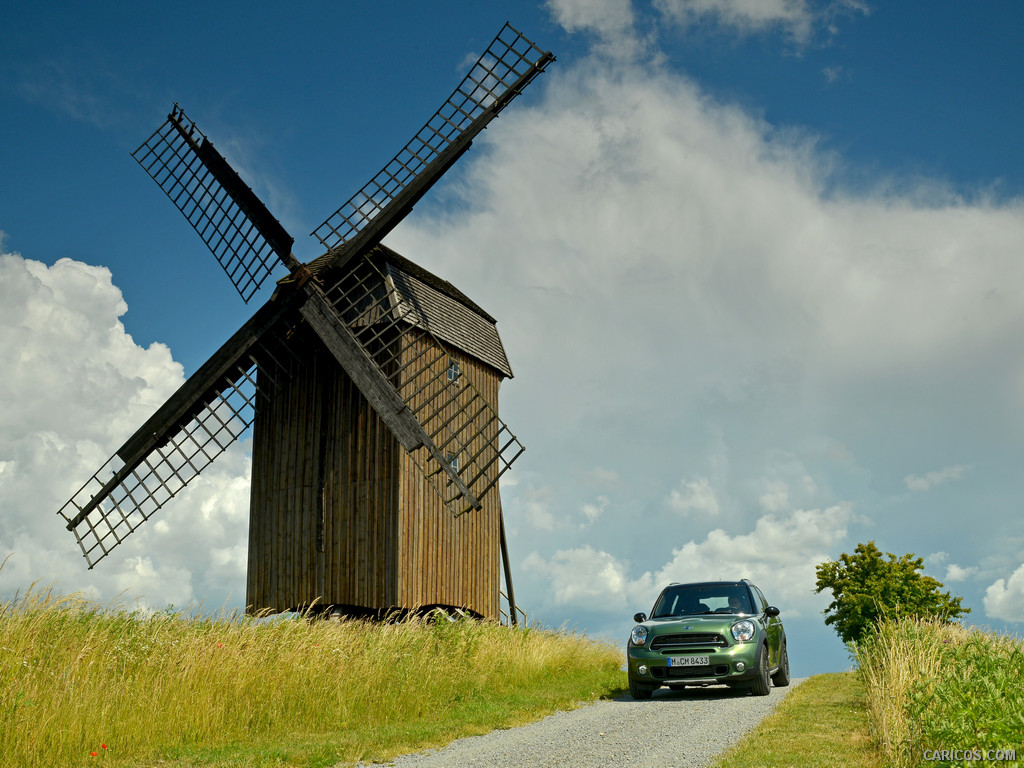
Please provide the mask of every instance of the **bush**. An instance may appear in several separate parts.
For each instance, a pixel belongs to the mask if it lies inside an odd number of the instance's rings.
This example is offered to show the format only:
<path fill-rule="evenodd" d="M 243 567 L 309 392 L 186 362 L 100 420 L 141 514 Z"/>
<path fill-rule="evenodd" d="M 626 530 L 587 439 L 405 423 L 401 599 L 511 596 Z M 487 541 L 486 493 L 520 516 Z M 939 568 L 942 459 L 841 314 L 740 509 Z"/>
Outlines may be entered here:
<path fill-rule="evenodd" d="M 865 679 L 874 739 L 894 767 L 934 765 L 923 757 L 927 749 L 1017 749 L 1018 758 L 1024 758 L 1024 687 L 1020 683 L 1024 660 L 1024 647 L 1018 638 L 996 635 L 937 620 L 882 621 L 875 633 L 857 646 L 858 669 Z"/>

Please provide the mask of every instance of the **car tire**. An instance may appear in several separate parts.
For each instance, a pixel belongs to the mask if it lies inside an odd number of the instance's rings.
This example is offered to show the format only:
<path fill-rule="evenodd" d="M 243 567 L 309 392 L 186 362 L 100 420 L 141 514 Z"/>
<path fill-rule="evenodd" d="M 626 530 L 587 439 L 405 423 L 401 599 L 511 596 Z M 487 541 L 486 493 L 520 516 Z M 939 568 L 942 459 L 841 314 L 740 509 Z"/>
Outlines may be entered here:
<path fill-rule="evenodd" d="M 771 678 L 772 684 L 776 687 L 787 687 L 790 683 L 790 671 L 786 641 L 783 641 L 780 657 L 780 663 L 776 672 Z"/>
<path fill-rule="evenodd" d="M 750 689 L 751 693 L 756 696 L 765 696 L 770 693 L 771 683 L 771 679 L 769 675 L 768 656 L 768 650 L 766 645 L 762 645 L 759 655 L 757 670 L 757 675 L 751 684 Z"/>
<path fill-rule="evenodd" d="M 650 699 L 653 693 L 654 689 L 652 686 L 640 683 L 631 678 L 629 680 L 629 692 L 633 699 L 638 700 L 646 700 Z"/>

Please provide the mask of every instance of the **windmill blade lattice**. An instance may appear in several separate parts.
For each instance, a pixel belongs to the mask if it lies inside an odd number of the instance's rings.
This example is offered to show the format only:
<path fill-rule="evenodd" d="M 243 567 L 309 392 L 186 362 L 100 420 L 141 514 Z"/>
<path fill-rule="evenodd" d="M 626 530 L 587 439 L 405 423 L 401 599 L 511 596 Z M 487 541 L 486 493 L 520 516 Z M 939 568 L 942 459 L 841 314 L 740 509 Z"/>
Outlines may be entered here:
<path fill-rule="evenodd" d="M 291 253 L 292 238 L 189 118 L 175 105 L 166 122 L 134 152 L 133 156 L 175 204 L 207 245 L 247 304 L 280 260 L 291 269 L 298 265 Z"/>
<path fill-rule="evenodd" d="M 476 135 L 555 58 L 550 52 L 544 52 L 507 23 L 453 93 L 423 127 L 386 166 L 312 233 L 330 252 L 327 257 L 339 264 L 381 240 L 469 146 Z"/>
<path fill-rule="evenodd" d="M 430 441 L 409 454 L 451 512 L 457 516 L 476 507 L 525 449 L 468 377 L 458 369 L 442 341 L 434 334 L 426 315 L 413 298 L 399 290 L 383 268 L 367 257 L 325 290 L 326 299 L 401 398 Z"/>
<path fill-rule="evenodd" d="M 214 357 L 179 389 L 179 394 L 196 391 L 195 396 L 172 397 L 60 510 L 91 568 L 193 480 L 251 426 L 257 409 L 279 392 L 301 366 L 304 353 L 292 339 L 295 321 L 280 317 L 241 348 L 233 350 L 231 365 L 219 367 L 212 378 L 205 373 L 226 348 L 237 347 L 238 332 Z M 197 391 L 194 381 L 205 379 L 213 382 Z M 153 424 L 163 425 L 153 431 Z"/>

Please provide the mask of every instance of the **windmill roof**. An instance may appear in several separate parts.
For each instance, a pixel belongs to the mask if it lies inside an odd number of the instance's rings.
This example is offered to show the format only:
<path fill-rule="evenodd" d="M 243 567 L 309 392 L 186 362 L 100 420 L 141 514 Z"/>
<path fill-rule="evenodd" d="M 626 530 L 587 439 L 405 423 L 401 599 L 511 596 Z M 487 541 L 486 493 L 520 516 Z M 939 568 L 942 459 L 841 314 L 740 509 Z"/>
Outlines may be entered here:
<path fill-rule="evenodd" d="M 414 325 L 423 325 L 437 338 L 480 360 L 510 378 L 513 374 L 497 329 L 495 319 L 450 282 L 446 281 L 384 245 L 379 245 L 367 256 L 376 262 L 400 300 L 418 308 L 419 313 L 410 313 L 410 318 L 421 314 L 426 324 L 415 321 Z M 309 265 L 315 272 L 327 265 L 316 260 Z"/>

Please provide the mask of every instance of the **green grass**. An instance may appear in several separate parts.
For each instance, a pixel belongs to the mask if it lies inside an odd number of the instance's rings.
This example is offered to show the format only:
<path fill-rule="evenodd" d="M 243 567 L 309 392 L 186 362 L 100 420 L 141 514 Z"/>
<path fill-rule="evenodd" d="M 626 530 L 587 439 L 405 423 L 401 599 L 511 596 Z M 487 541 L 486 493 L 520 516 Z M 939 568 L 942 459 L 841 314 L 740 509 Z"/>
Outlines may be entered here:
<path fill-rule="evenodd" d="M 858 663 L 867 685 L 874 738 L 893 768 L 934 765 L 934 761 L 924 759 L 926 749 L 1016 750 L 1018 760 L 998 762 L 1004 766 L 1024 765 L 1024 646 L 1019 639 L 936 621 L 909 620 L 883 623 L 873 637 L 857 649 Z M 952 764 L 977 763 L 970 759 Z"/>
<path fill-rule="evenodd" d="M 855 672 L 816 675 L 806 680 L 789 693 L 774 713 L 765 719 L 736 746 L 724 754 L 715 764 L 715 768 L 832 768 L 839 766 L 846 768 L 873 768 L 882 764 L 870 737 L 867 694 L 860 676 Z"/>
<path fill-rule="evenodd" d="M 487 623 L 413 620 L 389 624 L 359 622 L 257 621 L 234 615 L 212 617 L 163 613 L 149 617 L 43 591 L 0 607 L 0 738 L 4 766 L 155 765 L 161 760 L 176 766 L 325 766 L 391 756 L 445 744 L 456 737 L 517 725 L 595 698 L 618 694 L 624 686 L 621 650 L 571 633 L 509 628 Z"/>

